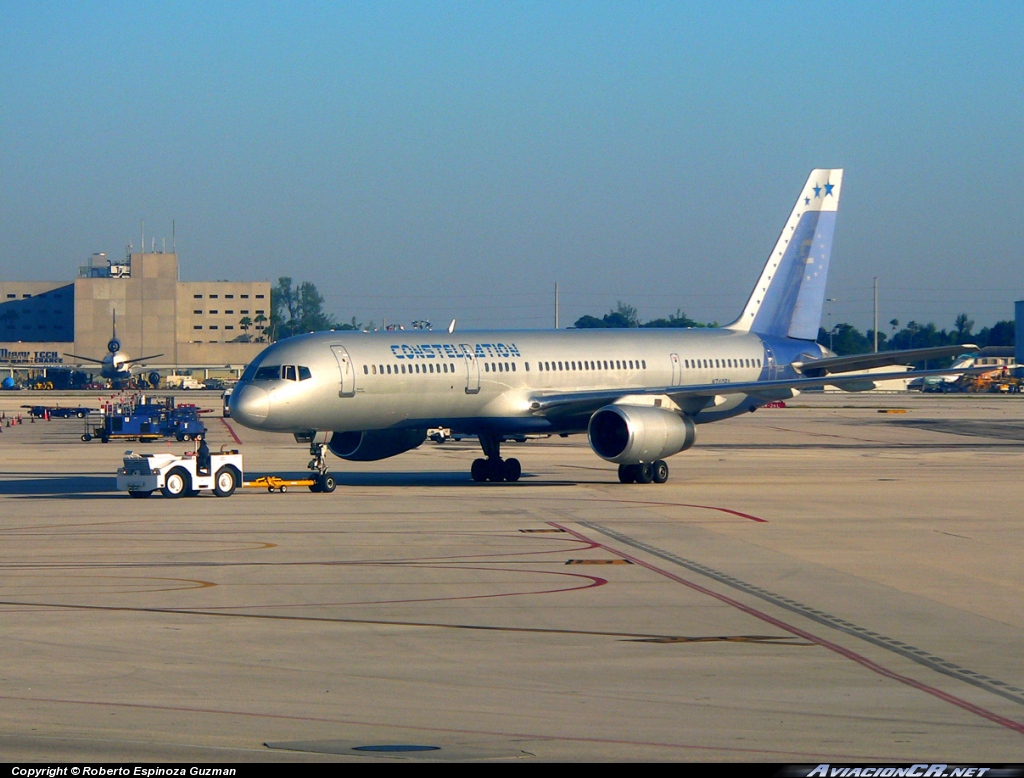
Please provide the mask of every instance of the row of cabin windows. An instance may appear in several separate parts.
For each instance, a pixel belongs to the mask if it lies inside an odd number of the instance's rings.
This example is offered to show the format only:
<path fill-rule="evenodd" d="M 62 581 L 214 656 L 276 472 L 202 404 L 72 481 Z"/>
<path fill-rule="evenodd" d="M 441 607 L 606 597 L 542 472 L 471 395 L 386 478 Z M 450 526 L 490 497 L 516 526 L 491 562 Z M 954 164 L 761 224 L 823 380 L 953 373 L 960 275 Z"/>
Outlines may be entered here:
<path fill-rule="evenodd" d="M 251 380 L 256 381 L 287 380 L 294 381 L 303 381 L 311 378 L 311 370 L 306 366 L 285 365 L 281 366 L 260 366 Z"/>
<path fill-rule="evenodd" d="M 560 371 L 630 369 L 646 369 L 646 360 L 597 360 L 587 361 L 538 362 L 538 369 L 543 372 Z M 434 363 L 406 365 L 363 365 L 365 375 L 385 375 L 435 373 L 455 373 L 455 364 L 443 362 L 436 365 Z M 489 362 L 483 361 L 484 373 L 517 372 L 517 362 Z M 526 372 L 530 370 L 529 361 L 523 364 Z"/>
<path fill-rule="evenodd" d="M 386 375 L 432 373 L 455 373 L 455 365 L 447 362 L 443 362 L 439 364 L 430 363 L 422 365 L 418 363 L 408 366 L 404 364 L 400 365 L 363 365 L 364 374 L 369 375 Z"/>
<path fill-rule="evenodd" d="M 578 361 L 538 362 L 539 371 L 615 370 L 630 369 L 628 370 L 647 369 L 646 360 L 589 360 L 585 361 Z"/>
<path fill-rule="evenodd" d="M 686 368 L 698 369 L 703 368 L 743 368 L 762 367 L 761 359 L 753 359 L 746 358 L 742 359 L 687 359 L 683 361 Z"/>

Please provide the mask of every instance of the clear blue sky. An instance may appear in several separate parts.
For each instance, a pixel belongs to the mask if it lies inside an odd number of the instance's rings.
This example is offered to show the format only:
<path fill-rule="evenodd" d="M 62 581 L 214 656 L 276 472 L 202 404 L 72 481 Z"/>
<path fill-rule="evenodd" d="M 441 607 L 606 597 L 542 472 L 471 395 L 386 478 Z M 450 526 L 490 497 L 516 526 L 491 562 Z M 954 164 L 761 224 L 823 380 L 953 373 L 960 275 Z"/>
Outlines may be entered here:
<path fill-rule="evenodd" d="M 648 320 L 681 309 L 695 318 L 725 322 L 737 315 L 811 167 L 846 168 L 829 285 L 833 319 L 870 327 L 872 276 L 880 276 L 883 321 L 915 319 L 948 328 L 962 309 L 981 326 L 1013 317 L 1013 300 L 1024 297 L 1024 223 L 1021 188 L 1024 142 L 1024 4 L 1017 2 L 559 2 L 533 3 L 15 2 L 4 0 L 0 41 L 0 273 L 7 279 L 67 280 L 93 251 L 118 257 L 130 240 L 138 247 L 141 219 L 159 246 L 176 220 L 182 280 L 292 278 L 316 282 L 332 314 L 364 321 L 459 318 L 460 327 L 549 327 L 555 280 L 561 284 L 563 326 L 584 313 L 603 314 L 621 298 Z"/>

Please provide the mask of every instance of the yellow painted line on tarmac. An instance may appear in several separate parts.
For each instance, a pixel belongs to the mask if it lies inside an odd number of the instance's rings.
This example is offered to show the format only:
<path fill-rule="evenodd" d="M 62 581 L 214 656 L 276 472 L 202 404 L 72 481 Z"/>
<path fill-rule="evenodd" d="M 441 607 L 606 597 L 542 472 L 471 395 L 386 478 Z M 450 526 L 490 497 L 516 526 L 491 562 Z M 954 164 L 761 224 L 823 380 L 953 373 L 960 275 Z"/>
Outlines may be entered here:
<path fill-rule="evenodd" d="M 906 414 L 908 410 L 904 409 L 879 409 L 877 413 L 886 414 Z"/>

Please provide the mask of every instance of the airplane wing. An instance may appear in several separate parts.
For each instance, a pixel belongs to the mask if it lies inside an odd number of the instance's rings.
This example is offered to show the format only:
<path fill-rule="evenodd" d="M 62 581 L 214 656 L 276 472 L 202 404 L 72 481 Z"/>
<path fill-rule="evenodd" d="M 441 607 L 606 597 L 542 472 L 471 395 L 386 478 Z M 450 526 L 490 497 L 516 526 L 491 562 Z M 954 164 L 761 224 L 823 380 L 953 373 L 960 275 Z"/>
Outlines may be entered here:
<path fill-rule="evenodd" d="M 163 356 L 162 352 L 161 354 L 151 355 L 128 360 L 121 363 L 123 365 L 127 365 L 134 364 L 140 362 L 158 357 Z"/>
<path fill-rule="evenodd" d="M 104 360 L 81 356 L 68 353 L 64 353 L 65 356 L 72 357 L 76 359 L 94 363 L 99 364 L 104 364 Z"/>
<path fill-rule="evenodd" d="M 685 410 L 694 412 L 713 404 L 716 396 L 735 394 L 745 394 L 767 401 L 792 398 L 792 389 L 800 390 L 828 385 L 851 391 L 863 391 L 872 389 L 878 381 L 967 373 L 982 372 L 983 368 L 958 368 L 907 372 L 875 373 L 863 373 L 837 377 L 812 377 L 774 380 L 640 388 L 624 388 L 551 394 L 535 393 L 530 399 L 529 411 L 538 416 L 569 416 L 593 412 L 624 397 L 641 396 L 668 396 Z"/>
<path fill-rule="evenodd" d="M 972 343 L 952 346 L 945 346 L 831 357 L 803 362 L 792 362 L 793 367 L 804 376 L 813 377 L 820 377 L 825 375 L 899 364 L 903 365 L 925 360 L 942 358 L 977 352 L 981 349 Z"/>

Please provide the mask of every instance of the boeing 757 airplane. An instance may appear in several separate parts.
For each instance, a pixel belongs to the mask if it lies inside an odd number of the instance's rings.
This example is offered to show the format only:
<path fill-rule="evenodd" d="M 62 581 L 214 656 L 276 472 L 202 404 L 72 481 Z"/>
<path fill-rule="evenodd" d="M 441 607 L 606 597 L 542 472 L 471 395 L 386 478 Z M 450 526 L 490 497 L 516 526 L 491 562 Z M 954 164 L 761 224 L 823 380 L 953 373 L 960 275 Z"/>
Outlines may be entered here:
<path fill-rule="evenodd" d="M 617 466 L 622 483 L 663 483 L 669 476 L 665 459 L 694 445 L 696 425 L 751 412 L 769 402 L 792 397 L 802 389 L 830 384 L 850 391 L 870 390 L 878 380 L 907 376 L 905 372 L 864 374 L 856 371 L 963 353 L 976 347 L 958 346 L 838 357 L 816 343 L 843 174 L 842 169 L 813 169 L 739 318 L 722 329 L 608 329 L 529 331 L 314 333 L 289 338 L 269 346 L 246 368 L 230 399 L 230 416 L 249 428 L 293 433 L 297 440 L 311 442 L 316 491 L 333 491 L 336 480 L 327 472 L 326 449 L 347 460 L 376 461 L 411 450 L 424 442 L 427 428 L 450 427 L 453 432 L 478 435 L 485 457 L 472 462 L 473 481 L 518 481 L 521 471 L 519 460 L 501 458 L 500 445 L 508 437 L 539 433 L 566 434 L 587 432 L 594 453 Z M 937 370 L 918 372 L 916 376 L 948 373 Z"/>

